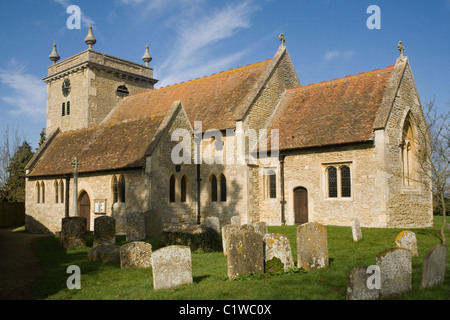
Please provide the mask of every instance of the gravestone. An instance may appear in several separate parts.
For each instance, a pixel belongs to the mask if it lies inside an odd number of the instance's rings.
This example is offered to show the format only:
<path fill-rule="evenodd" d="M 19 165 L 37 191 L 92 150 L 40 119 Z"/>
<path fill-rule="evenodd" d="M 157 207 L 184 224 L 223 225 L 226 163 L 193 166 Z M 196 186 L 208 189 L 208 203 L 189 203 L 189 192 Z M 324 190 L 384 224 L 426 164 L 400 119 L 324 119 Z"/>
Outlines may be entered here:
<path fill-rule="evenodd" d="M 396 245 L 398 248 L 402 248 L 410 250 L 412 254 L 412 256 L 418 256 L 417 242 L 416 235 L 414 232 L 410 231 L 403 231 L 396 237 L 395 241 Z"/>
<path fill-rule="evenodd" d="M 94 219 L 94 227 L 93 246 L 95 247 L 101 245 L 115 244 L 115 219 L 111 217 L 107 216 L 102 216 Z"/>
<path fill-rule="evenodd" d="M 111 216 L 115 219 L 116 231 L 116 235 L 125 235 L 126 233 L 127 226 L 126 219 L 126 207 L 124 203 L 117 202 L 113 204 L 112 208 L 112 212 Z"/>
<path fill-rule="evenodd" d="M 353 239 L 354 242 L 357 242 L 362 239 L 362 235 L 359 218 L 354 218 L 351 223 Z"/>
<path fill-rule="evenodd" d="M 152 245 L 148 243 L 144 242 L 139 242 L 137 241 L 128 243 L 120 247 L 120 259 L 121 269 L 132 268 L 132 269 L 151 268 L 152 266 Z"/>
<path fill-rule="evenodd" d="M 230 224 L 222 227 L 222 242 L 223 252 L 225 256 L 228 255 L 228 244 L 231 233 L 237 230 L 239 230 L 240 227 L 237 225 Z"/>
<path fill-rule="evenodd" d="M 253 225 L 255 231 L 263 236 L 268 233 L 267 224 L 265 222 L 261 221 L 254 224 Z"/>
<path fill-rule="evenodd" d="M 146 239 L 145 213 L 141 212 L 136 212 L 132 213 L 126 213 L 126 242 L 133 241 L 140 241 Z"/>
<path fill-rule="evenodd" d="M 241 220 L 239 215 L 237 215 L 232 217 L 231 216 L 230 223 L 231 224 L 232 224 L 240 226 L 241 224 Z"/>
<path fill-rule="evenodd" d="M 375 300 L 379 299 L 380 293 L 380 289 L 373 288 L 371 289 L 367 284 L 367 282 L 372 275 L 372 273 L 367 273 L 369 266 L 361 266 L 355 268 L 351 271 L 349 275 L 346 296 L 346 300 Z"/>
<path fill-rule="evenodd" d="M 327 231 L 326 227 L 316 222 L 309 222 L 297 227 L 297 253 L 298 267 L 301 267 L 307 270 L 319 269 L 328 267 L 329 263 Z"/>
<path fill-rule="evenodd" d="M 119 263 L 120 261 L 120 245 L 110 244 L 109 245 L 105 244 L 106 245 L 99 245 L 89 250 L 87 254 L 88 260 L 92 261 L 96 261 L 104 263 Z"/>
<path fill-rule="evenodd" d="M 193 282 L 192 274 L 191 251 L 189 247 L 183 246 L 167 246 L 152 253 L 152 258 L 153 285 L 155 290 L 168 289 L 185 284 L 189 284 Z"/>
<path fill-rule="evenodd" d="M 149 239 L 161 237 L 163 232 L 163 225 L 161 217 L 156 211 L 152 210 L 145 212 L 146 224 L 146 238 Z"/>
<path fill-rule="evenodd" d="M 86 228 L 87 222 L 86 218 L 78 217 L 71 217 L 62 219 L 61 239 L 61 244 L 64 249 L 71 249 L 86 246 Z"/>
<path fill-rule="evenodd" d="M 264 254 L 265 252 L 264 258 L 266 262 L 269 261 L 275 257 L 280 259 L 284 266 L 284 271 L 286 272 L 290 269 L 294 268 L 294 262 L 289 240 L 287 236 L 275 233 L 268 233 L 263 236 L 264 244 Z"/>
<path fill-rule="evenodd" d="M 255 274 L 260 274 L 264 273 L 264 252 L 263 237 L 256 232 L 244 230 L 238 230 L 231 233 L 228 245 L 228 249 L 227 270 L 229 279 L 231 280 L 240 275 Z"/>
<path fill-rule="evenodd" d="M 422 277 L 420 287 L 423 288 L 428 288 L 436 286 L 444 283 L 446 269 L 447 247 L 441 244 L 439 244 L 432 247 L 430 251 L 426 254 L 423 261 L 422 270 Z"/>
<path fill-rule="evenodd" d="M 220 234 L 220 221 L 218 217 L 207 217 L 205 220 L 205 227 L 208 228 L 209 228 L 215 231 L 219 234 Z"/>
<path fill-rule="evenodd" d="M 411 291 L 412 287 L 411 283 L 412 278 L 411 250 L 400 248 L 394 248 L 383 251 L 376 256 L 376 265 L 380 268 L 381 284 L 381 289 L 380 294 L 383 296 L 391 296 L 400 295 Z"/>

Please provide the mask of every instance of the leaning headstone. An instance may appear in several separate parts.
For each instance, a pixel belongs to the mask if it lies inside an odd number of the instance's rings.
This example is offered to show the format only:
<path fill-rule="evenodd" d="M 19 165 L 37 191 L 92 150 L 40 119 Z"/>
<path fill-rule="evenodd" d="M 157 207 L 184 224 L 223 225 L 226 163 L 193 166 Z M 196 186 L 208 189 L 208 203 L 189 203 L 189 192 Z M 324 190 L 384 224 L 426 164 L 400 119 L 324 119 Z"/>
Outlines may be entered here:
<path fill-rule="evenodd" d="M 161 217 L 159 213 L 153 210 L 152 210 L 145 212 L 146 224 L 146 238 L 149 239 L 161 237 L 163 232 L 163 223 Z"/>
<path fill-rule="evenodd" d="M 132 213 L 128 213 L 126 216 L 126 240 L 127 242 L 132 241 L 140 241 L 145 239 L 146 237 L 145 213 L 141 212 L 136 212 Z"/>
<path fill-rule="evenodd" d="M 305 224 L 304 224 L 297 227 L 297 259 L 298 267 L 301 267 L 307 270 L 319 269 L 328 267 L 329 263 L 327 230 L 325 226 L 315 222 L 310 222 Z"/>
<path fill-rule="evenodd" d="M 243 230 L 239 230 L 231 233 L 228 245 L 228 249 L 227 270 L 229 279 L 231 280 L 240 275 L 256 274 L 260 274 L 264 273 L 264 254 L 263 237 L 256 232 Z"/>
<path fill-rule="evenodd" d="M 215 231 L 219 234 L 220 234 L 220 221 L 218 217 L 207 217 L 205 220 L 205 227 L 208 228 L 212 229 Z"/>
<path fill-rule="evenodd" d="M 394 248 L 383 251 L 376 256 L 376 265 L 380 268 L 381 286 L 380 294 L 383 296 L 394 296 L 403 294 L 411 291 L 412 287 L 411 283 L 412 281 L 412 274 L 411 251 L 403 248 Z"/>
<path fill-rule="evenodd" d="M 61 244 L 64 249 L 71 249 L 86 246 L 86 230 L 87 222 L 86 218 L 78 217 L 71 217 L 62 219 L 61 240 Z"/>
<path fill-rule="evenodd" d="M 375 300 L 379 299 L 380 293 L 380 289 L 373 288 L 369 288 L 367 283 L 372 274 L 367 272 L 369 266 L 361 266 L 353 269 L 350 273 L 348 279 L 348 283 L 346 295 L 346 300 Z"/>
<path fill-rule="evenodd" d="M 231 220 L 230 224 L 232 224 L 240 226 L 241 224 L 241 220 L 239 215 L 237 215 L 232 217 L 231 216 Z"/>
<path fill-rule="evenodd" d="M 139 242 L 137 241 L 128 243 L 120 247 L 120 259 L 121 269 L 132 268 L 130 269 L 152 268 L 152 245 L 148 243 L 144 242 Z"/>
<path fill-rule="evenodd" d="M 95 218 L 94 221 L 93 245 L 95 247 L 101 245 L 115 244 L 115 219 L 111 217 L 107 216 L 100 216 L 102 217 Z"/>
<path fill-rule="evenodd" d="M 88 260 L 92 261 L 96 261 L 104 263 L 116 263 L 120 262 L 120 245 L 111 244 L 109 245 L 99 245 L 89 250 L 87 254 Z"/>
<path fill-rule="evenodd" d="M 362 235 L 359 218 L 354 218 L 351 223 L 353 239 L 355 243 L 362 239 Z"/>
<path fill-rule="evenodd" d="M 153 285 L 155 290 L 164 289 L 168 289 L 185 284 L 189 284 L 193 282 L 192 274 L 191 251 L 189 247 L 183 246 L 168 246 L 153 252 L 152 258 Z"/>
<path fill-rule="evenodd" d="M 264 258 L 266 262 L 274 258 L 274 257 L 279 258 L 284 265 L 284 271 L 286 272 L 290 269 L 294 268 L 294 262 L 289 240 L 287 236 L 275 233 L 266 233 L 263 238 L 264 242 L 264 254 L 265 252 Z"/>
<path fill-rule="evenodd" d="M 268 230 L 266 222 L 261 221 L 254 224 L 253 225 L 255 231 L 263 236 L 268 233 Z"/>
<path fill-rule="evenodd" d="M 430 251 L 426 254 L 423 261 L 422 270 L 422 278 L 420 286 L 422 288 L 428 288 L 436 286 L 444 283 L 446 269 L 447 247 L 441 244 L 432 247 Z"/>
<path fill-rule="evenodd" d="M 236 225 L 230 224 L 222 227 L 222 242 L 223 252 L 225 256 L 228 255 L 228 244 L 231 233 L 237 230 L 239 230 L 240 227 Z"/>
<path fill-rule="evenodd" d="M 412 254 L 412 256 L 418 256 L 417 242 L 416 235 L 414 232 L 410 231 L 403 231 L 396 237 L 395 241 L 396 245 L 398 248 L 402 248 L 410 250 Z"/>

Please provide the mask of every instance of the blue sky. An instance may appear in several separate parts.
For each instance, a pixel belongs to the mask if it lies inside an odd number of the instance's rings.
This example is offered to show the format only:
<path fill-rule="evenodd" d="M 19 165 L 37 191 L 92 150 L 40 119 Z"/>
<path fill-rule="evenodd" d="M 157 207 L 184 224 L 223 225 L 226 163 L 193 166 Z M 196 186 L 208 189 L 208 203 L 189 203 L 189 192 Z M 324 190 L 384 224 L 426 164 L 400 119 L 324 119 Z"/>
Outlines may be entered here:
<path fill-rule="evenodd" d="M 409 57 L 422 104 L 434 99 L 441 110 L 448 110 L 450 101 L 450 0 L 417 1 L 411 0 L 382 1 L 372 0 L 239 0 L 234 1 L 200 0 L 15 0 L 3 4 L 0 13 L 1 38 L 0 63 L 0 129 L 6 126 L 19 130 L 35 148 L 38 144 L 40 131 L 45 127 L 46 87 L 42 80 L 47 74 L 47 68 L 51 63 L 48 57 L 55 41 L 62 60 L 88 48 L 84 41 L 89 25 L 92 24 L 97 42 L 95 50 L 139 63 L 148 43 L 153 60 L 149 65 L 155 69 L 155 78 L 160 80 L 158 87 L 181 82 L 272 58 L 279 46 L 278 35 L 284 33 L 287 40 L 286 44 L 302 85 L 386 67 L 395 63 L 398 56 L 397 44 L 401 39 L 405 45 L 405 55 Z M 69 30 L 66 23 L 69 16 L 66 11 L 70 4 L 78 5 L 82 11 L 81 30 Z M 371 15 L 366 12 L 369 5 L 378 5 L 381 11 L 381 29 L 368 29 L 366 23 Z"/>

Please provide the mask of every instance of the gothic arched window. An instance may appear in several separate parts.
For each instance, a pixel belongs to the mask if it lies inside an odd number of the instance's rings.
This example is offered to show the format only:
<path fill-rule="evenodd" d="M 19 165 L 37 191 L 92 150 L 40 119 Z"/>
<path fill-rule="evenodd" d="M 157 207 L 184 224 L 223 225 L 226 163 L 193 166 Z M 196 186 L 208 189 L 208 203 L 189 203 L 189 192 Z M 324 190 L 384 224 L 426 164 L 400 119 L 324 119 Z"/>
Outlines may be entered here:
<path fill-rule="evenodd" d="M 341 180 L 341 197 L 351 197 L 351 177 L 350 168 L 347 166 L 343 166 L 340 168 Z"/>
<path fill-rule="evenodd" d="M 222 174 L 220 177 L 220 201 L 222 202 L 226 202 L 227 200 L 227 185 L 225 176 Z"/>
<path fill-rule="evenodd" d="M 113 198 L 113 203 L 119 202 L 118 201 L 119 198 L 118 193 L 118 181 L 116 176 L 114 176 L 112 184 Z"/>
<path fill-rule="evenodd" d="M 58 203 L 59 201 L 59 185 L 58 181 L 55 181 L 54 187 L 55 189 L 55 203 Z"/>
<path fill-rule="evenodd" d="M 212 175 L 211 180 L 211 201 L 213 202 L 217 202 L 218 200 L 218 186 L 217 179 L 215 175 Z"/>
<path fill-rule="evenodd" d="M 175 177 L 173 174 L 170 179 L 169 186 L 169 201 L 172 203 L 176 202 L 175 201 L 175 194 L 176 182 Z"/>
<path fill-rule="evenodd" d="M 406 119 L 403 131 L 402 144 L 401 142 L 402 152 L 402 168 L 403 186 L 412 186 L 414 181 L 414 176 L 415 148 L 413 130 L 410 115 L 408 115 Z"/>
<path fill-rule="evenodd" d="M 328 196 L 331 198 L 337 198 L 338 193 L 337 192 L 337 169 L 334 167 L 329 167 L 327 171 L 328 171 Z"/>
<path fill-rule="evenodd" d="M 125 179 L 123 175 L 121 175 L 119 179 L 118 186 L 118 201 L 122 203 L 124 203 L 126 199 L 126 184 Z"/>
<path fill-rule="evenodd" d="M 183 202 L 187 202 L 187 180 L 186 176 L 183 176 L 181 180 L 181 184 L 180 188 L 181 192 L 181 196 L 180 201 Z"/>

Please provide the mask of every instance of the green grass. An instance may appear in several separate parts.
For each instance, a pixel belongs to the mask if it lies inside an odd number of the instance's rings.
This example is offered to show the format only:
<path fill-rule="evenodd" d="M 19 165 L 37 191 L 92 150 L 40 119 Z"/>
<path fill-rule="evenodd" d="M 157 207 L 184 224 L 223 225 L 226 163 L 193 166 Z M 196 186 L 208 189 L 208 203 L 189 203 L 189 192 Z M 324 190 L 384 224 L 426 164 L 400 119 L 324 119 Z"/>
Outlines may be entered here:
<path fill-rule="evenodd" d="M 326 269 L 310 271 L 306 273 L 299 273 L 279 275 L 259 279 L 249 278 L 248 280 L 234 281 L 227 280 L 227 259 L 221 252 L 209 253 L 196 252 L 192 253 L 193 284 L 182 286 L 174 289 L 157 291 L 153 290 L 152 269 L 130 270 L 121 270 L 119 264 L 104 264 L 97 262 L 92 262 L 87 259 L 87 252 L 92 244 L 91 238 L 87 248 L 65 251 L 59 245 L 59 239 L 52 237 L 37 238 L 31 245 L 40 262 L 40 273 L 32 288 L 33 299 L 78 299 L 87 300 L 91 299 L 124 300 L 130 299 L 195 300 L 299 300 L 345 300 L 348 274 L 356 266 L 376 264 L 376 254 L 395 246 L 394 239 L 404 229 L 376 229 L 362 228 L 363 240 L 353 243 L 351 227 L 327 226 L 328 235 L 330 266 Z M 413 290 L 409 293 L 394 299 L 450 300 L 450 264 L 447 259 L 446 279 L 444 285 L 431 289 L 419 289 L 423 257 L 432 246 L 441 242 L 440 231 L 442 217 L 435 217 L 435 227 L 425 229 L 411 229 L 417 235 L 419 256 L 412 259 L 413 276 L 412 281 Z M 78 265 L 81 270 L 81 290 L 67 290 L 66 281 L 69 276 L 66 272 L 69 265 Z M 269 227 L 269 232 L 285 234 L 289 237 L 294 258 L 296 262 L 296 225 L 283 227 Z M 161 245 L 158 239 L 149 240 L 155 250 Z M 126 243 L 123 237 L 118 237 L 118 244 Z M 446 237 L 450 239 L 450 232 L 446 230 Z"/>

